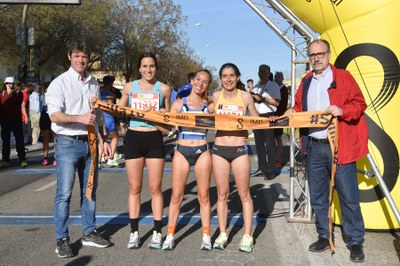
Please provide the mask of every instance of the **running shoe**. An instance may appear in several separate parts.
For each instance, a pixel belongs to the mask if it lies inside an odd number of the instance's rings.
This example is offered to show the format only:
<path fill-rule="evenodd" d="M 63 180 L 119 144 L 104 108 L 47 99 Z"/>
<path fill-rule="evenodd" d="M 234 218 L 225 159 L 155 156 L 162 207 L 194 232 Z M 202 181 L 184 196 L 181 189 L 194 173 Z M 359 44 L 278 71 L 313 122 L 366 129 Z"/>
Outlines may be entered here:
<path fill-rule="evenodd" d="M 73 257 L 74 255 L 70 245 L 69 238 L 66 237 L 58 241 L 57 242 L 57 246 L 55 250 L 56 254 L 57 252 L 58 257 L 63 258 Z"/>
<path fill-rule="evenodd" d="M 217 239 L 216 239 L 214 243 L 213 248 L 216 249 L 224 250 L 225 247 L 227 243 L 228 239 L 228 234 L 225 232 L 221 232 Z"/>
<path fill-rule="evenodd" d="M 107 240 L 102 237 L 96 230 L 93 230 L 89 235 L 85 236 L 83 236 L 81 241 L 83 246 L 90 246 L 100 248 L 104 248 L 109 247 L 111 243 Z"/>
<path fill-rule="evenodd" d="M 252 252 L 253 248 L 253 237 L 245 233 L 240 243 L 239 250 L 240 251 L 248 253 Z"/>
<path fill-rule="evenodd" d="M 48 159 L 43 159 L 42 164 L 43 165 L 45 166 L 49 164 Z"/>
<path fill-rule="evenodd" d="M 167 236 L 164 242 L 163 241 L 162 249 L 165 250 L 173 250 L 175 246 L 174 240 L 174 236 L 170 234 L 171 235 L 167 235 Z"/>
<path fill-rule="evenodd" d="M 116 160 L 114 161 L 121 159 L 122 159 L 122 154 L 120 154 L 116 152 L 114 154 L 113 160 Z"/>
<path fill-rule="evenodd" d="M 148 245 L 149 248 L 156 249 L 161 249 L 162 247 L 162 237 L 161 233 L 159 233 L 155 231 L 153 231 L 152 239 Z"/>
<path fill-rule="evenodd" d="M 20 164 L 21 167 L 24 168 L 28 166 L 28 163 L 24 160 L 25 161 L 21 161 Z"/>
<path fill-rule="evenodd" d="M 209 235 L 205 234 L 203 234 L 201 248 L 201 250 L 207 250 L 211 251 L 212 250 L 211 237 Z"/>
<path fill-rule="evenodd" d="M 135 233 L 130 233 L 130 238 L 128 243 L 127 246 L 128 249 L 134 249 L 139 248 L 140 244 L 140 239 L 138 231 L 133 232 Z"/>
<path fill-rule="evenodd" d="M 111 159 L 108 159 L 107 164 L 108 165 L 112 167 L 118 167 L 119 165 L 120 164 L 116 161 Z"/>
<path fill-rule="evenodd" d="M 57 166 L 57 163 L 55 159 L 53 162 L 53 166 Z"/>
<path fill-rule="evenodd" d="M 4 160 L 0 162 L 0 166 L 3 167 L 5 167 L 10 166 L 10 162 L 4 161 Z"/>

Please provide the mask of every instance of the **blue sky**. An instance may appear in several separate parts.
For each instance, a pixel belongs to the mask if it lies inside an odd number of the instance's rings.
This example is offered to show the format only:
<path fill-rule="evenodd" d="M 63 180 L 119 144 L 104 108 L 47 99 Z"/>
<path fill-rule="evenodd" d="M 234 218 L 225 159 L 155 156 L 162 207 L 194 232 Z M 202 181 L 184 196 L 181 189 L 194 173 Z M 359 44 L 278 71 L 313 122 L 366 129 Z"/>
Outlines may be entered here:
<path fill-rule="evenodd" d="M 214 66 L 218 71 L 222 64 L 229 62 L 235 63 L 239 68 L 242 74 L 241 79 L 244 82 L 251 77 L 257 83 L 258 77 L 257 73 L 259 64 L 266 64 L 270 65 L 272 72 L 279 71 L 283 71 L 285 79 L 289 79 L 290 67 L 290 49 L 248 5 L 243 0 L 174 0 L 174 3 L 181 5 L 183 14 L 188 18 L 185 30 L 189 38 L 189 46 L 193 48 L 201 59 L 203 59 L 206 66 Z"/>

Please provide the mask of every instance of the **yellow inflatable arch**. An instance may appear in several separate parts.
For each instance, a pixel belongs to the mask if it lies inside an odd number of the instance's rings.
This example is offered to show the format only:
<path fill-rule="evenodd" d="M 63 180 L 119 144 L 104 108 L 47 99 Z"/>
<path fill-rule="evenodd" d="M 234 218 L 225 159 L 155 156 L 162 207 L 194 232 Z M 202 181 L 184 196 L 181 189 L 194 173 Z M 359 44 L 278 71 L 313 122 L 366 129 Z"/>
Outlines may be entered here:
<path fill-rule="evenodd" d="M 331 45 L 332 55 L 332 63 L 351 72 L 362 89 L 368 105 L 366 113 L 369 130 L 369 151 L 377 165 L 396 205 L 400 207 L 399 157 L 400 133 L 400 119 L 396 118 L 400 103 L 400 97 L 397 91 L 400 80 L 400 67 L 398 59 L 400 55 L 399 27 L 400 23 L 400 0 L 281 0 L 285 5 L 313 30 L 329 41 Z M 387 201 L 381 192 L 375 178 L 368 178 L 363 174 L 359 174 L 358 178 L 360 191 L 361 206 L 366 228 L 371 229 L 398 229 L 399 225 Z M 357 162 L 357 167 L 362 171 L 370 169 L 369 162 L 365 159 Z M 336 197 L 336 206 L 334 216 L 335 223 L 341 223 L 339 205 Z"/>

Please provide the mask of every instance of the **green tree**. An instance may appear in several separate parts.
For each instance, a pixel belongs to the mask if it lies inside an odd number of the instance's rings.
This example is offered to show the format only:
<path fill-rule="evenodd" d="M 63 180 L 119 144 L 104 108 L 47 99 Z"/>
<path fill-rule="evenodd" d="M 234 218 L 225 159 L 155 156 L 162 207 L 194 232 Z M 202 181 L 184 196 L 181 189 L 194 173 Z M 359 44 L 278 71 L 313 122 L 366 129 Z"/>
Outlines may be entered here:
<path fill-rule="evenodd" d="M 107 18 L 109 14 L 107 7 L 107 1 L 95 0 L 85 0 L 81 6 L 37 5 L 29 5 L 27 19 L 27 27 L 34 27 L 35 39 L 34 45 L 29 48 L 34 51 L 37 59 L 37 65 L 43 73 L 50 73 L 55 76 L 67 68 L 69 64 L 66 56 L 68 44 L 71 40 L 80 39 L 85 40 L 93 52 L 94 56 L 91 61 L 93 63 L 99 60 L 98 56 L 107 44 L 107 36 L 103 29 L 107 28 L 107 20 L 99 18 Z M 7 9 L 0 18 L 0 31 L 5 34 L 0 35 L 0 63 L 18 65 L 21 61 L 21 53 L 22 45 L 17 41 L 21 38 L 18 33 L 22 31 L 22 22 L 21 18 L 22 14 L 23 6 L 19 5 L 8 5 L 1 7 Z"/>
<path fill-rule="evenodd" d="M 180 26 L 186 22 L 186 18 L 182 16 L 181 8 L 170 0 L 161 0 L 157 1 L 147 0 L 138 0 L 134 1 L 124 0 L 116 0 L 114 9 L 112 10 L 111 35 L 113 36 L 112 41 L 107 53 L 102 60 L 102 65 L 122 70 L 127 81 L 138 78 L 138 59 L 141 54 L 146 51 L 153 51 L 158 57 L 160 67 L 158 74 L 165 82 L 178 82 L 175 75 L 171 75 L 171 60 L 185 64 L 181 59 L 193 63 L 194 60 L 186 53 L 190 51 L 187 47 L 186 35 L 180 30 Z"/>
<path fill-rule="evenodd" d="M 81 6 L 30 5 L 27 14 L 27 27 L 34 27 L 35 33 L 35 43 L 30 48 L 37 59 L 37 65 L 42 74 L 54 77 L 66 69 L 69 65 L 66 55 L 69 41 L 76 39 L 85 40 L 93 53 L 91 60 L 91 68 L 95 70 L 104 70 L 117 74 L 122 72 L 127 81 L 139 78 L 138 67 L 138 59 L 143 52 L 152 51 L 158 56 L 159 65 L 158 78 L 174 87 L 179 86 L 186 82 L 187 73 L 194 71 L 202 67 L 203 63 L 188 45 L 188 38 L 183 30 L 188 18 L 182 15 L 181 7 L 170 0 L 85 0 Z M 17 67 L 21 62 L 21 45 L 17 45 L 17 33 L 22 26 L 22 5 L 0 5 L 0 10 L 4 11 L 0 19 L 0 64 Z"/>

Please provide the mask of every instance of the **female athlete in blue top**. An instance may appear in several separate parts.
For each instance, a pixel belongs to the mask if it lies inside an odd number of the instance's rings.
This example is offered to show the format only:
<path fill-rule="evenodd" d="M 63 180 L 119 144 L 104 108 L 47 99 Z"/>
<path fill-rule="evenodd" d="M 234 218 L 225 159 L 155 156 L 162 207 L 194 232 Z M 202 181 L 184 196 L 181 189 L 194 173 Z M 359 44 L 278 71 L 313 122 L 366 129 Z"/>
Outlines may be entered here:
<path fill-rule="evenodd" d="M 210 250 L 212 249 L 210 234 L 210 209 L 209 190 L 212 165 L 211 154 L 208 147 L 207 138 L 207 130 L 195 128 L 179 127 L 179 135 L 172 163 L 172 192 L 171 201 L 169 206 L 168 225 L 168 234 L 163 244 L 163 250 L 174 249 L 174 235 L 180 208 L 184 194 L 185 186 L 189 176 L 190 166 L 194 167 L 198 190 L 198 199 L 200 206 L 200 212 L 202 224 L 202 242 L 201 249 Z M 192 81 L 192 87 L 190 95 L 181 99 L 175 100 L 171 107 L 171 112 L 204 112 L 208 113 L 206 97 L 208 88 L 211 82 L 211 73 L 207 70 L 198 70 Z"/>
<path fill-rule="evenodd" d="M 147 165 L 148 182 L 152 200 L 151 204 L 154 218 L 154 228 L 152 238 L 148 246 L 151 248 L 162 249 L 162 237 L 161 233 L 163 209 L 162 178 L 164 169 L 165 153 L 163 141 L 163 133 L 168 131 L 165 125 L 157 124 L 148 121 L 132 118 L 131 117 L 125 139 L 125 161 L 129 186 L 128 206 L 131 229 L 130 237 L 127 248 L 139 248 L 140 244 L 140 240 L 138 228 L 140 209 L 140 196 L 142 188 L 142 183 L 144 166 Z M 167 85 L 156 80 L 157 60 L 154 54 L 150 53 L 144 53 L 139 60 L 139 71 L 141 75 L 140 79 L 126 84 L 123 90 L 121 99 L 118 104 L 124 106 L 129 105 L 131 108 L 148 111 L 152 109 L 162 112 L 169 111 L 171 89 Z"/>

